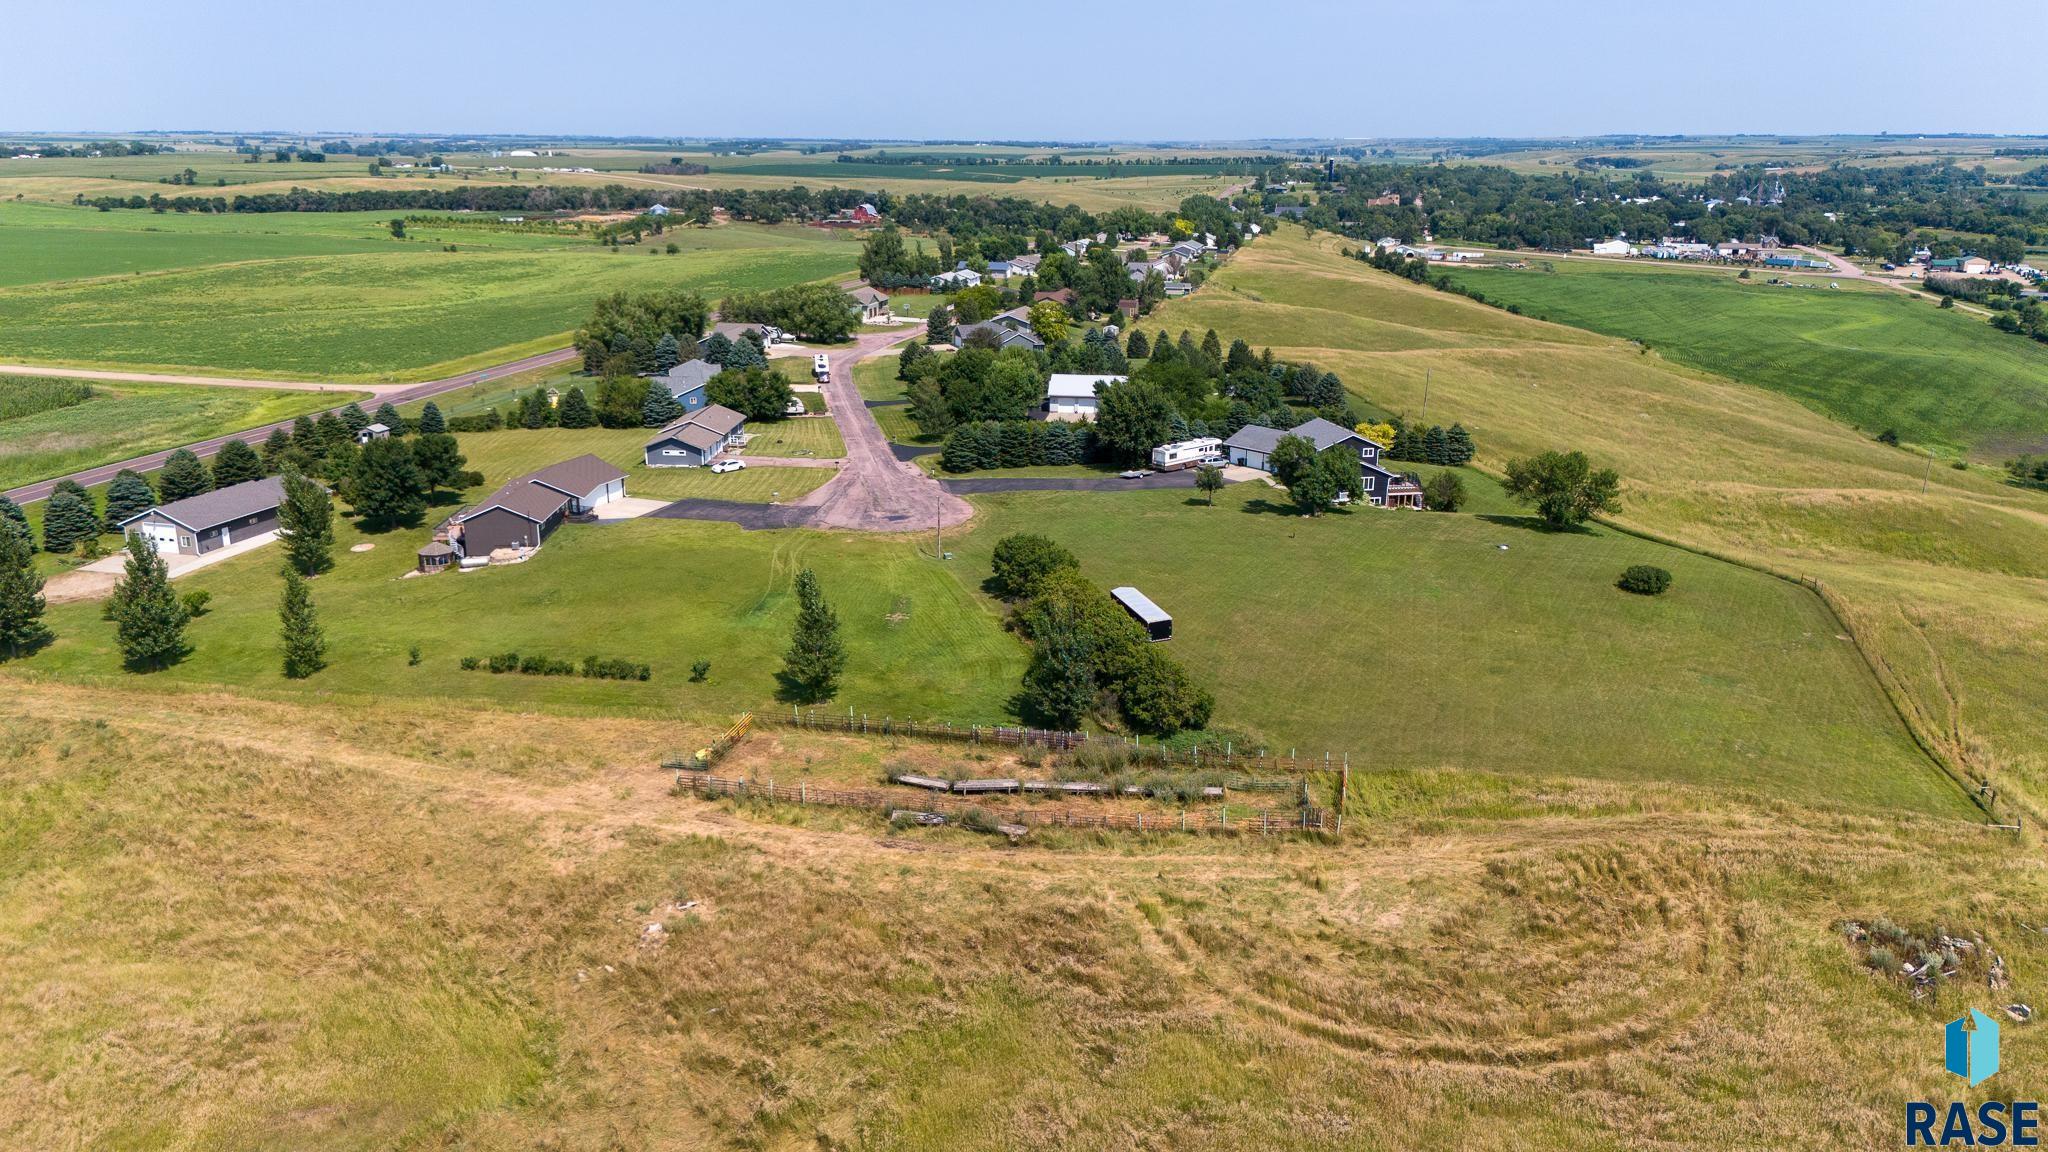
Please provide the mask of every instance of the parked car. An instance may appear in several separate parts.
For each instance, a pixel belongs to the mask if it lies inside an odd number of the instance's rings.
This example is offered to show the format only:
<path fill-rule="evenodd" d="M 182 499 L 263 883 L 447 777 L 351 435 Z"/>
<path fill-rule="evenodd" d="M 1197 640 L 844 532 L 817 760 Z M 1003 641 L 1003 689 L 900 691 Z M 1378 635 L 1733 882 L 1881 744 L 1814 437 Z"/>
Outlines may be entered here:
<path fill-rule="evenodd" d="M 746 465 L 745 461 L 740 459 L 723 459 L 713 463 L 710 467 L 712 473 L 724 473 L 733 472 L 745 469 Z"/>
<path fill-rule="evenodd" d="M 1120 478 L 1132 480 L 1142 479 L 1153 474 L 1151 470 L 1145 469 L 1131 469 L 1120 472 Z"/>
<path fill-rule="evenodd" d="M 794 416 L 800 416 L 805 414 L 806 410 L 805 404 L 801 398 L 792 398 L 785 407 L 785 415 Z"/>

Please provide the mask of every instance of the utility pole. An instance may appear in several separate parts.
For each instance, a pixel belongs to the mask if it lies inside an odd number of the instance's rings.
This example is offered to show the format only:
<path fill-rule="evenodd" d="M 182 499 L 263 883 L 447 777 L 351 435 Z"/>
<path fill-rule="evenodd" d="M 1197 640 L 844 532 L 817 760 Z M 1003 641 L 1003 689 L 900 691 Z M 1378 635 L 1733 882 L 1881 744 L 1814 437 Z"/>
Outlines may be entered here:
<path fill-rule="evenodd" d="M 1422 398 L 1421 409 L 1421 414 L 1418 419 L 1418 423 L 1426 424 L 1427 403 L 1430 383 L 1430 369 L 1426 367 L 1425 372 L 1425 385 Z"/>
<path fill-rule="evenodd" d="M 1923 477 L 1923 481 L 1922 496 L 1926 495 L 1931 478 L 1931 471 L 1934 458 L 1933 449 L 1928 449 L 1928 459 L 1926 471 Z"/>

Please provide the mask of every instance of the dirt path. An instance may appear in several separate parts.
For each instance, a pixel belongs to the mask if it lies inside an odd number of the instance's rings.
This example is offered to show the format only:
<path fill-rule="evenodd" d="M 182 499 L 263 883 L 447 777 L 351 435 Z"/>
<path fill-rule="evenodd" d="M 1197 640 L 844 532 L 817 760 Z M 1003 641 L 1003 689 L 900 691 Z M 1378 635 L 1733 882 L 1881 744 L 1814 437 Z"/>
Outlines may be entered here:
<path fill-rule="evenodd" d="M 972 505 L 946 492 L 922 469 L 896 458 L 878 424 L 863 402 L 852 377 L 855 364 L 923 333 L 922 326 L 911 325 L 895 332 L 863 334 L 851 350 L 832 352 L 831 382 L 824 387 L 828 405 L 847 447 L 839 476 L 795 503 L 795 507 L 812 510 L 807 522 L 813 527 L 885 532 L 908 532 L 928 529 L 940 523 L 950 528 L 972 517 Z"/>
<path fill-rule="evenodd" d="M 209 376 L 58 367 L 6 363 L 0 365 L 0 375 L 52 377 L 114 382 L 122 381 L 301 391 L 368 392 L 379 397 L 411 386 L 397 383 L 349 384 L 315 381 L 250 379 Z"/>
<path fill-rule="evenodd" d="M 488 379 L 572 361 L 578 356 L 574 348 L 564 348 L 435 381 L 395 385 L 316 385 L 303 382 L 295 385 L 276 381 L 249 381 L 207 377 L 187 377 L 99 371 L 34 369 L 33 374 L 61 375 L 93 379 L 216 384 L 234 387 L 296 388 L 329 388 L 341 392 L 374 391 L 379 401 L 397 405 L 442 394 Z M 145 473 L 160 468 L 175 448 L 91 468 L 6 491 L 6 496 L 18 504 L 47 498 L 59 480 L 70 479 L 88 488 L 109 481 L 123 468 Z M 255 445 L 276 429 L 291 427 L 289 420 L 224 434 L 183 447 L 203 458 L 212 456 L 227 442 L 236 438 Z M 0 365 L 0 373 L 17 370 Z"/>

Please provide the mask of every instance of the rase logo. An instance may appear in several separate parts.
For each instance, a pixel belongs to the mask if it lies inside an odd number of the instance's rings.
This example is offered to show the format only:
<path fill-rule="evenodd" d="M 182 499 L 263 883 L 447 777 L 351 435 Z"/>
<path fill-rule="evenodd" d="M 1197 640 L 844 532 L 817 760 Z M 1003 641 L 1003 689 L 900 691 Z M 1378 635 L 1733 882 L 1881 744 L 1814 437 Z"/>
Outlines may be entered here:
<path fill-rule="evenodd" d="M 1982 1102 L 1974 1111 L 1958 1100 L 1939 1110 L 1931 1101 L 1911 1101 L 1906 1104 L 1906 1146 L 1911 1147 L 2039 1147 L 2040 1111 L 2038 1101 L 1991 1101 Z M 1944 1068 L 1974 1087 L 1997 1073 L 2000 1066 L 1998 1021 L 1973 1008 L 1968 1014 L 1945 1025 Z"/>

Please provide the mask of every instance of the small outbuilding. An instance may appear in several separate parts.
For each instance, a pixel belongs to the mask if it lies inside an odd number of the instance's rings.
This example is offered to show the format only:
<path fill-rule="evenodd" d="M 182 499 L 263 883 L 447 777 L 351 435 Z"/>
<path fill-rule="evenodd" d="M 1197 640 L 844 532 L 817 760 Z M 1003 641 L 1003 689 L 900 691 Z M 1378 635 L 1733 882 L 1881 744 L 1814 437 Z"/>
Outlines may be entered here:
<path fill-rule="evenodd" d="M 274 476 L 236 484 L 141 512 L 120 522 L 124 536 L 141 536 L 161 555 L 201 555 L 278 529 L 277 511 L 283 500 L 283 478 Z"/>
<path fill-rule="evenodd" d="M 453 565 L 457 558 L 457 552 L 450 544 L 436 539 L 419 549 L 417 555 L 417 564 L 419 572 L 429 574 L 439 572 Z"/>
<path fill-rule="evenodd" d="M 1141 591 L 1131 586 L 1121 586 L 1111 589 L 1111 597 L 1145 628 L 1149 639 L 1156 642 L 1171 639 L 1174 620 Z"/>
<path fill-rule="evenodd" d="M 356 434 L 357 444 L 366 444 L 373 440 L 388 438 L 393 431 L 387 425 L 379 422 L 369 424 Z"/>

